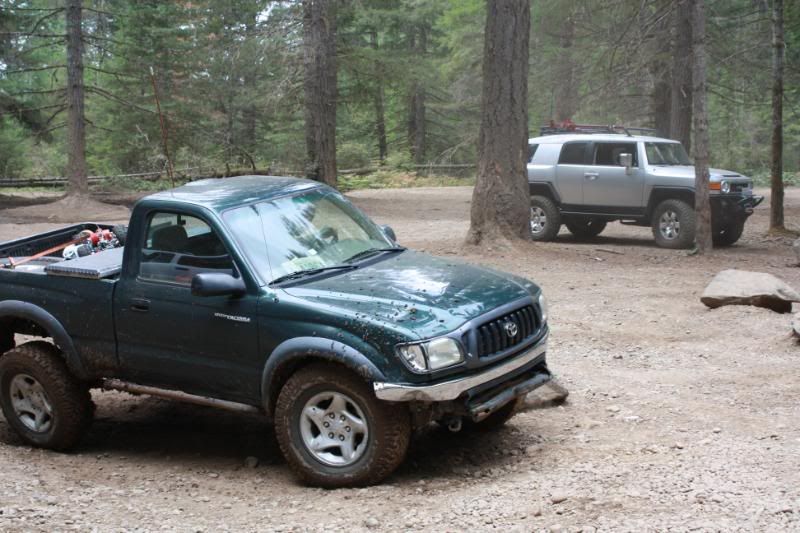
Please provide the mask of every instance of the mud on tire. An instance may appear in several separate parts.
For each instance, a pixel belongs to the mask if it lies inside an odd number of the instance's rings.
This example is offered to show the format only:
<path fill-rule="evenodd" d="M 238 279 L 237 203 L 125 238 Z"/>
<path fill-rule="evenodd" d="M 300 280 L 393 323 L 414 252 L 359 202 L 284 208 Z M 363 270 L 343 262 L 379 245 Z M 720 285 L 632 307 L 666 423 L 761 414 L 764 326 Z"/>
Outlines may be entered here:
<path fill-rule="evenodd" d="M 299 370 L 289 378 L 279 393 L 275 410 L 275 431 L 281 450 L 293 472 L 307 484 L 328 488 L 371 485 L 379 482 L 392 473 L 404 460 L 409 444 L 411 433 L 410 414 L 405 406 L 377 400 L 366 381 L 344 368 L 331 363 L 315 363 Z M 348 410 L 364 421 L 369 433 L 356 449 L 360 455 L 349 464 L 327 464 L 316 454 L 327 454 L 335 461 L 335 446 L 314 452 L 307 442 L 311 431 L 331 431 L 334 441 L 341 436 L 334 432 L 346 429 L 332 424 L 339 418 L 326 418 L 335 412 L 333 404 L 326 406 L 326 394 L 349 399 Z M 318 422 L 311 422 L 306 418 L 309 409 L 319 409 Z M 330 422 L 331 426 L 323 428 L 321 424 Z"/>
<path fill-rule="evenodd" d="M 70 373 L 57 347 L 47 342 L 35 341 L 18 346 L 0 357 L 0 406 L 9 425 L 21 439 L 32 445 L 55 450 L 64 450 L 74 447 L 84 434 L 91 422 L 94 410 L 88 387 Z"/>

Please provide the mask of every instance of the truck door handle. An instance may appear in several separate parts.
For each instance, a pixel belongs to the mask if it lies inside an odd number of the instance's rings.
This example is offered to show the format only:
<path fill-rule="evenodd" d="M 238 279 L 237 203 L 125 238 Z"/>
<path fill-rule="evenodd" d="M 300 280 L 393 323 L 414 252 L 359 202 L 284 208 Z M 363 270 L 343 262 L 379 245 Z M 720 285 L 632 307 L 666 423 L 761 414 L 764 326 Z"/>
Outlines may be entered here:
<path fill-rule="evenodd" d="M 132 298 L 130 306 L 131 310 L 139 312 L 145 312 L 149 311 L 150 307 L 150 300 L 145 299 L 141 298 Z"/>
<path fill-rule="evenodd" d="M 584 177 L 589 180 L 594 180 L 598 178 L 599 174 L 595 172 L 586 172 L 585 174 L 584 172 Z"/>

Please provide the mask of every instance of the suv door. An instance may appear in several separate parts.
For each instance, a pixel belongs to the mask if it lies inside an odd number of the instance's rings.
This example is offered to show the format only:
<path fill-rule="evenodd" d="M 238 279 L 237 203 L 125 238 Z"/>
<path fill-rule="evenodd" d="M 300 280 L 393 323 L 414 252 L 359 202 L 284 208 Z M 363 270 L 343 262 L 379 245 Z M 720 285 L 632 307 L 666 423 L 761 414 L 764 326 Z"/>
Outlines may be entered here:
<path fill-rule="evenodd" d="M 583 192 L 584 182 L 587 178 L 586 173 L 586 162 L 591 143 L 587 141 L 573 141 L 562 144 L 556 168 L 556 188 L 560 196 L 563 207 L 567 209 L 571 206 L 579 206 L 585 203 Z"/>
<path fill-rule="evenodd" d="M 634 212 L 643 207 L 643 202 L 645 174 L 640 165 L 641 158 L 638 152 L 638 143 L 634 141 L 593 141 L 587 168 L 587 174 L 594 174 L 595 178 L 584 181 L 583 198 L 586 206 L 595 206 L 604 208 L 603 212 L 616 211 L 619 215 Z M 624 153 L 630 153 L 633 157 L 633 164 L 630 174 L 626 173 L 626 168 L 619 163 L 619 156 Z"/>
<path fill-rule="evenodd" d="M 249 293 L 237 298 L 226 296 L 202 297 L 192 295 L 190 287 L 193 275 L 203 272 L 220 272 L 240 277 L 240 270 L 214 227 L 201 217 L 180 212 L 152 211 L 146 217 L 144 242 L 128 242 L 126 246 L 137 246 L 138 261 L 117 284 L 114 303 L 119 359 L 127 378 L 138 382 L 158 385 L 194 393 L 243 401 L 259 399 L 261 368 L 258 348 L 257 309 L 258 295 Z"/>

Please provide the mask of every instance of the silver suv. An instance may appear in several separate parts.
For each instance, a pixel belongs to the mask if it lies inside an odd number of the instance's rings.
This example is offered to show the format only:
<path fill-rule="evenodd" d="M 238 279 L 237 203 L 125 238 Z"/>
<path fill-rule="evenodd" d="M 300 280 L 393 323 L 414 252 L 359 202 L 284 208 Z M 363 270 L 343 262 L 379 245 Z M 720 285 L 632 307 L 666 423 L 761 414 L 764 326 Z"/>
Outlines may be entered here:
<path fill-rule="evenodd" d="M 527 168 L 531 199 L 531 231 L 534 240 L 553 240 L 564 223 L 576 238 L 590 238 L 598 236 L 610 221 L 618 220 L 625 224 L 651 227 L 657 245 L 667 248 L 687 248 L 693 245 L 695 234 L 694 188 L 695 170 L 682 145 L 678 141 L 643 135 L 632 135 L 629 128 L 623 133 L 595 133 L 599 128 L 589 130 L 547 134 L 529 140 L 529 160 Z M 716 246 L 730 246 L 740 238 L 746 220 L 763 198 L 753 195 L 752 179 L 734 172 L 710 168 L 710 186 L 713 240 Z M 599 131 L 616 131 L 609 127 Z M 553 130 L 544 127 L 543 133 Z"/>

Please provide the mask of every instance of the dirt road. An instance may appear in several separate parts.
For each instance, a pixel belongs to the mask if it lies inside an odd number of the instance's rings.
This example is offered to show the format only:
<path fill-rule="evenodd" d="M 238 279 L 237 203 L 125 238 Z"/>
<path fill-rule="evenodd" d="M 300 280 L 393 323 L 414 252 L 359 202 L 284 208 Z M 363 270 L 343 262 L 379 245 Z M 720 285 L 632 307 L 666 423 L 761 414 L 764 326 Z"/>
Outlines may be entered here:
<path fill-rule="evenodd" d="M 327 491 L 296 485 L 278 452 L 270 428 L 258 418 L 118 394 L 96 395 L 97 419 L 83 446 L 70 455 L 30 449 L 11 437 L 0 415 L 0 530 L 279 531 L 491 531 L 800 530 L 800 346 L 789 336 L 791 317 L 758 308 L 731 307 L 708 311 L 698 297 L 715 272 L 727 267 L 771 272 L 800 289 L 800 272 L 786 239 L 765 239 L 767 212 L 762 206 L 752 218 L 739 245 L 703 258 L 655 248 L 648 230 L 612 224 L 594 244 L 578 244 L 563 232 L 558 242 L 492 250 L 481 255 L 463 250 L 471 191 L 467 188 L 358 191 L 350 196 L 379 222 L 391 224 L 404 245 L 495 267 L 529 277 L 542 285 L 551 303 L 552 344 L 547 357 L 553 370 L 572 393 L 567 406 L 520 414 L 503 430 L 488 436 L 431 431 L 416 438 L 406 464 L 383 485 L 367 489 Z M 787 220 L 800 221 L 800 192 L 790 189 L 787 199 Z M 9 225 L 0 212 L 0 238 L 43 229 Z"/>

